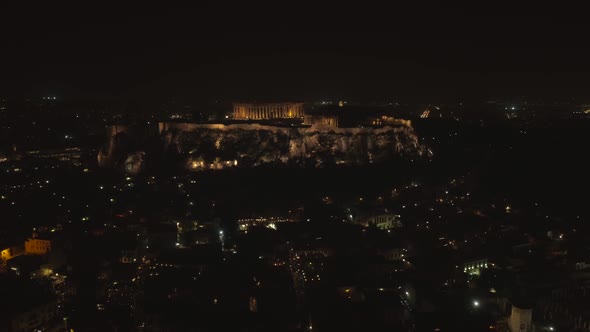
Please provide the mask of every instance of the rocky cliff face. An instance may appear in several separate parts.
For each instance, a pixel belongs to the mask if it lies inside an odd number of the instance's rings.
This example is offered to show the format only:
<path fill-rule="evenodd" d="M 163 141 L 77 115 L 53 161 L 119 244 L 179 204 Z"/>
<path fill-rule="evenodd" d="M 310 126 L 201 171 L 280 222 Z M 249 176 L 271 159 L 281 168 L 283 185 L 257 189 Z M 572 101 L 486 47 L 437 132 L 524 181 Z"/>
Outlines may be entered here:
<path fill-rule="evenodd" d="M 320 167 L 326 164 L 360 164 L 384 161 L 398 156 L 417 157 L 422 155 L 424 150 L 410 125 L 378 128 L 329 128 L 321 127 L 299 128 L 286 128 L 248 124 L 222 125 L 166 124 L 160 128 L 168 149 L 175 149 L 179 154 L 187 156 L 187 167 L 192 169 L 209 168 L 223 168 L 229 166 L 256 166 L 267 163 L 277 163 Z"/>
<path fill-rule="evenodd" d="M 234 124 L 230 125 L 212 124 L 163 123 L 159 125 L 160 138 L 158 152 L 154 152 L 153 142 L 141 148 L 137 143 L 132 151 L 120 146 L 117 142 L 123 141 L 122 134 L 117 131 L 110 137 L 109 141 L 99 153 L 100 166 L 121 168 L 130 173 L 140 172 L 144 167 L 145 160 L 153 159 L 166 160 L 166 158 L 154 158 L 150 155 L 159 153 L 160 157 L 172 155 L 185 167 L 192 170 L 211 169 L 220 169 L 230 167 L 251 167 L 267 164 L 284 164 L 298 166 L 320 167 L 331 164 L 358 164 L 375 163 L 398 157 L 418 157 L 424 155 L 424 149 L 420 144 L 409 122 L 405 124 L 380 128 L 329 128 L 318 126 L 307 128 L 290 128 L 249 124 Z"/>
<path fill-rule="evenodd" d="M 97 159 L 99 167 L 112 168 L 120 168 L 131 174 L 136 174 L 140 172 L 144 169 L 147 152 L 149 154 L 158 153 L 159 144 L 155 143 L 153 138 L 157 139 L 157 132 L 154 128 L 134 127 L 116 125 L 107 128 L 107 141 L 98 152 Z"/>

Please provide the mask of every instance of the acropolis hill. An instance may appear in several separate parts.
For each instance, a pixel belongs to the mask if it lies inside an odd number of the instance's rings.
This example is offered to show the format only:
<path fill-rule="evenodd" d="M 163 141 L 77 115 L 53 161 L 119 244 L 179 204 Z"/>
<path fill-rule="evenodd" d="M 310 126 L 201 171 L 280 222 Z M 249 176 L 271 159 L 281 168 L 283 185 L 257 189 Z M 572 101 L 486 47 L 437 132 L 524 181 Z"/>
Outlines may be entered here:
<path fill-rule="evenodd" d="M 361 126 L 353 128 L 337 128 L 332 121 L 323 121 L 321 117 L 314 115 L 315 124 L 295 126 L 260 124 L 251 121 L 247 123 L 209 124 L 166 122 L 159 122 L 157 133 L 153 131 L 146 136 L 159 136 L 159 147 L 155 149 L 153 139 L 144 138 L 137 140 L 127 127 L 115 126 L 109 132 L 109 141 L 99 152 L 99 165 L 106 167 L 124 168 L 127 172 L 135 173 L 140 171 L 153 160 L 166 160 L 166 155 L 175 155 L 182 168 L 192 170 L 221 169 L 231 167 L 254 167 L 266 164 L 279 164 L 296 166 L 319 167 L 331 165 L 378 163 L 400 157 L 414 158 L 424 155 L 424 148 L 420 145 L 410 121 L 385 117 L 379 118 L 380 124 L 371 126 Z M 267 112 L 263 107 L 260 114 L 278 114 L 271 110 Z M 288 116 L 293 114 L 302 115 L 298 108 L 294 114 L 286 108 Z M 148 145 L 139 141 L 152 141 Z M 242 105 L 238 112 L 244 112 Z M 157 158 L 154 154 L 162 155 Z"/>

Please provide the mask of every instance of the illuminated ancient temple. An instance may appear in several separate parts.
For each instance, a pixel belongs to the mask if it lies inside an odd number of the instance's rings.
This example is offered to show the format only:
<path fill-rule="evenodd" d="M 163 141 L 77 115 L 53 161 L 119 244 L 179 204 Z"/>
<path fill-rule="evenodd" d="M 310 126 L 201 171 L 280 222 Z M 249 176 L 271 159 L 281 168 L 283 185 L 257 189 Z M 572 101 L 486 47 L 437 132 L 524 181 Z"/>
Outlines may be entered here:
<path fill-rule="evenodd" d="M 304 115 L 304 110 L 303 103 L 233 103 L 233 119 L 252 120 L 281 119 L 302 118 Z"/>

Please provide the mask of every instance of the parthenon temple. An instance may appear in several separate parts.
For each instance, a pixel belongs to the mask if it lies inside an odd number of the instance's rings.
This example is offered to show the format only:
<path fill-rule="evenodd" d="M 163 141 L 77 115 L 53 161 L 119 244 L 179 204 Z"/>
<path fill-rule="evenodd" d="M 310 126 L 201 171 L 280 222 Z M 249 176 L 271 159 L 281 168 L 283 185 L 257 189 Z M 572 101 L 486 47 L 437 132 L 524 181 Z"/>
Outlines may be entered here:
<path fill-rule="evenodd" d="M 298 118 L 302 118 L 304 115 L 304 110 L 303 103 L 266 103 L 262 104 L 244 103 L 233 103 L 233 119 L 240 119 L 257 120 L 268 119 L 277 119 Z"/>

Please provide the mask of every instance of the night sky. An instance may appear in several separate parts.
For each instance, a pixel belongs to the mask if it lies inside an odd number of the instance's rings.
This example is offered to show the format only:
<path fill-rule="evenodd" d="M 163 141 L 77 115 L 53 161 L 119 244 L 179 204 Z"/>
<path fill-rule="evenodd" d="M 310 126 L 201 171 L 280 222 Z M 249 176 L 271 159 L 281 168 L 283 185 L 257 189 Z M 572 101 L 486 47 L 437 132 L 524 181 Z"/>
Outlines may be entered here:
<path fill-rule="evenodd" d="M 366 2 L 321 4 L 276 1 L 271 3 L 244 1 L 240 4 L 195 2 L 191 7 L 171 6 L 163 2 L 158 6 L 142 3 L 108 5 L 102 2 L 62 5 L 53 3 L 0 5 L 1 64 L 0 95 L 56 95 L 66 98 L 97 98 L 146 100 L 173 96 L 198 99 L 292 99 L 345 98 L 361 100 L 401 98 L 455 100 L 513 96 L 572 98 L 590 101 L 590 25 L 581 8 L 562 8 L 554 1 L 550 7 L 526 6 L 499 6 L 492 2 L 478 3 L 469 8 L 423 2 L 401 6 L 391 3 L 382 7 Z"/>

